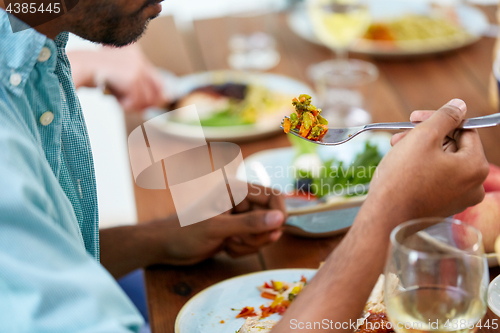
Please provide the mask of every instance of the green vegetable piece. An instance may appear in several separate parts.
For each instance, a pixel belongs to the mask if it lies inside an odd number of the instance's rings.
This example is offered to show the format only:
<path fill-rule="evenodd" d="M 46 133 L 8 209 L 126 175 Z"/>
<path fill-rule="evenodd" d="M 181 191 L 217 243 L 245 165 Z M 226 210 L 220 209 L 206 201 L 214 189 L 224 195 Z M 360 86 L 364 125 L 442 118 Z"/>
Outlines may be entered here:
<path fill-rule="evenodd" d="M 312 99 L 310 95 L 306 94 L 300 94 L 298 100 L 299 98 L 299 102 L 302 98 L 305 98 L 306 103 L 309 99 L 309 101 Z"/>
<path fill-rule="evenodd" d="M 308 137 L 310 138 L 314 138 L 319 137 L 323 129 L 321 126 L 320 126 L 317 125 L 312 128 L 310 133 Z"/>
<path fill-rule="evenodd" d="M 320 115 L 318 114 L 317 118 L 319 123 L 324 125 L 328 125 L 328 121 Z M 318 110 L 321 111 L 321 109 Z"/>
<path fill-rule="evenodd" d="M 305 113 L 304 113 L 302 117 L 303 118 L 302 120 L 305 128 L 307 129 L 311 127 L 312 125 L 312 121 L 309 114 Z"/>

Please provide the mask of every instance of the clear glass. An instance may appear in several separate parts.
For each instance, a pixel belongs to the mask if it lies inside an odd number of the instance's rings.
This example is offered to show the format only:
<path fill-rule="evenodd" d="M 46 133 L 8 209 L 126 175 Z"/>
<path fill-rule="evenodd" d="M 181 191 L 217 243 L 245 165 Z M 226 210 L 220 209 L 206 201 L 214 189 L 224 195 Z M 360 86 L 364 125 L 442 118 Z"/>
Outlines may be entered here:
<path fill-rule="evenodd" d="M 312 66 L 309 70 L 309 74 L 315 85 L 315 89 L 319 98 L 318 107 L 322 107 L 322 114 L 329 122 L 329 127 L 350 127 L 364 125 L 372 122 L 370 111 L 374 83 L 377 79 L 379 74 L 377 67 L 370 63 L 358 60 L 353 60 L 349 61 L 349 67 L 335 60 L 330 60 Z"/>
<path fill-rule="evenodd" d="M 457 220 L 449 219 L 433 218 L 407 222 L 397 227 L 391 234 L 391 245 L 385 271 L 384 299 L 388 316 L 395 331 L 399 333 L 416 332 L 449 332 L 466 333 L 476 331 L 476 325 L 485 315 L 487 307 L 487 291 L 489 279 L 488 267 L 484 253 L 481 233 L 476 229 Z"/>
<path fill-rule="evenodd" d="M 356 40 L 365 34 L 371 22 L 370 12 L 365 1 L 361 0 L 308 0 L 308 11 L 314 30 L 315 34 L 320 41 L 328 47 L 335 51 L 338 60 L 347 60 L 348 49 Z"/>
<path fill-rule="evenodd" d="M 230 14 L 227 18 L 227 31 L 229 32 L 228 45 L 229 50 L 228 63 L 229 67 L 236 70 L 251 71 L 265 71 L 275 67 L 279 63 L 281 58 L 276 46 L 276 42 L 274 35 L 276 16 L 276 4 L 270 0 L 264 0 L 262 1 L 246 3 L 235 2 L 231 3 Z"/>

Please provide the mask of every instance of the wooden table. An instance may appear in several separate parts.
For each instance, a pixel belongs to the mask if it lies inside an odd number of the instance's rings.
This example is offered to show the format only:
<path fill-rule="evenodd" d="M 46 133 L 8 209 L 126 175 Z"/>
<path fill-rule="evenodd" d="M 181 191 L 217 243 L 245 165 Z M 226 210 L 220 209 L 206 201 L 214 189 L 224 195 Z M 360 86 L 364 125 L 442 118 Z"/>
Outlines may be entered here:
<path fill-rule="evenodd" d="M 412 110 L 421 109 L 436 109 L 451 99 L 457 97 L 464 99 L 469 107 L 469 116 L 477 116 L 495 112 L 488 100 L 488 88 L 492 64 L 492 52 L 495 40 L 491 38 L 484 38 L 477 43 L 460 51 L 421 59 L 399 60 L 380 60 L 361 57 L 376 64 L 381 72 L 376 84 L 371 111 L 375 122 L 407 121 Z M 279 241 L 263 249 L 257 254 L 236 260 L 221 255 L 194 266 L 182 267 L 159 266 L 146 269 L 146 282 L 152 331 L 156 333 L 165 332 L 174 332 L 174 321 L 179 310 L 191 297 L 205 288 L 229 277 L 261 270 L 283 268 L 316 268 L 339 243 L 342 237 L 318 239 L 307 239 L 284 235 Z M 161 34 L 147 33 L 140 42 L 142 46 L 156 50 L 148 55 L 156 65 L 167 68 L 179 75 L 206 70 L 227 69 L 227 44 L 228 30 L 225 18 L 196 21 L 192 31 L 181 33 L 177 30 L 171 17 L 161 17 L 151 23 L 150 30 L 160 30 Z M 325 48 L 311 44 L 294 35 L 286 25 L 284 14 L 277 14 L 275 18 L 275 32 L 282 58 L 280 64 L 270 72 L 283 74 L 311 83 L 305 71 L 309 65 L 332 58 L 331 52 Z M 169 191 L 147 190 L 135 187 L 138 216 L 141 222 L 165 217 L 175 212 Z M 500 129 L 495 128 L 480 130 L 486 154 L 490 162 L 500 165 Z M 281 134 L 271 138 L 240 145 L 244 158 L 263 149 L 289 146 L 286 136 Z M 128 116 L 127 123 L 129 131 L 140 124 L 140 119 Z M 495 15 L 495 7 L 482 7 L 493 22 Z M 500 269 L 492 269 L 491 276 L 500 274 Z M 487 318 L 496 318 L 490 311 Z M 484 329 L 480 332 L 494 332 Z"/>

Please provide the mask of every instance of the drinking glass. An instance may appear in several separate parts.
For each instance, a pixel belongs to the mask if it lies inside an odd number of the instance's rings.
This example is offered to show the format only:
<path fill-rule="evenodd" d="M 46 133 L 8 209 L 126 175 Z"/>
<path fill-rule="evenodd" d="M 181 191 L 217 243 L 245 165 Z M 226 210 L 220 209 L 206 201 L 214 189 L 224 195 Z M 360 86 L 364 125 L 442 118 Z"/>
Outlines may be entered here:
<path fill-rule="evenodd" d="M 277 45 L 274 33 L 277 7 L 275 1 L 269 0 L 260 0 L 258 1 L 244 3 L 240 2 L 234 2 L 230 4 L 230 13 L 227 18 L 227 29 L 229 32 L 228 47 L 230 52 L 228 58 L 229 67 L 235 70 L 250 71 L 265 71 L 275 67 L 280 61 L 281 57 L 277 49 Z"/>
<path fill-rule="evenodd" d="M 308 10 L 315 34 L 320 41 L 328 47 L 335 51 L 338 60 L 344 61 L 348 67 L 347 59 L 348 49 L 356 40 L 365 34 L 371 22 L 370 13 L 366 2 L 362 0 L 308 0 Z"/>
<path fill-rule="evenodd" d="M 340 62 L 333 60 L 329 60 L 314 65 L 309 68 L 309 75 L 312 79 L 315 85 L 315 89 L 319 98 L 318 106 L 322 108 L 322 114 L 329 122 L 329 127 L 351 127 L 364 125 L 370 123 L 372 119 L 370 112 L 374 83 L 377 79 L 379 74 L 377 67 L 371 63 L 359 60 L 350 60 L 350 65 L 348 71 Z"/>
<path fill-rule="evenodd" d="M 406 222 L 392 231 L 390 240 L 391 244 L 385 271 L 384 299 L 388 316 L 395 331 L 399 333 L 416 332 L 451 332 L 462 333 L 475 332 L 477 323 L 485 316 L 487 306 L 487 290 L 489 279 L 488 267 L 484 253 L 481 233 L 476 229 L 457 220 L 433 218 Z"/>

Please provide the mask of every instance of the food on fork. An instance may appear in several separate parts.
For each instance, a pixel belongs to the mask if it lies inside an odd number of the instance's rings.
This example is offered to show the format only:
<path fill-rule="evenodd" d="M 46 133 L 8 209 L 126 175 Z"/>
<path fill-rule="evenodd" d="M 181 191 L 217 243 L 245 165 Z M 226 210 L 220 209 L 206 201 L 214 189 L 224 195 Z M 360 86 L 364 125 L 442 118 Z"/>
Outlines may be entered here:
<path fill-rule="evenodd" d="M 298 131 L 299 135 L 303 137 L 314 141 L 318 141 L 325 135 L 328 130 L 328 121 L 320 115 L 322 111 L 311 104 L 311 96 L 302 93 L 298 98 L 293 98 L 292 103 L 295 108 L 295 112 L 290 115 L 290 118 L 285 118 L 283 125 L 285 133 L 289 133 L 291 131 Z"/>

